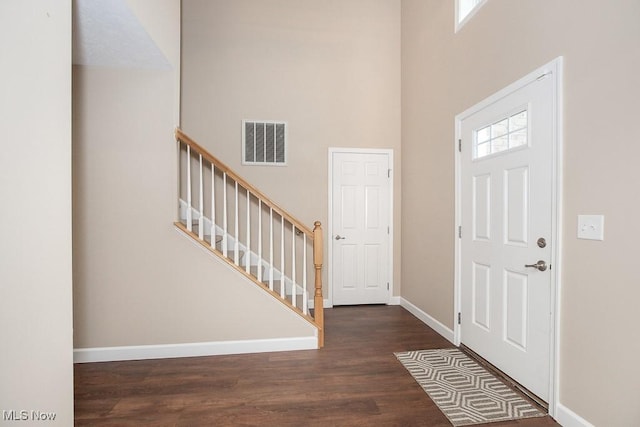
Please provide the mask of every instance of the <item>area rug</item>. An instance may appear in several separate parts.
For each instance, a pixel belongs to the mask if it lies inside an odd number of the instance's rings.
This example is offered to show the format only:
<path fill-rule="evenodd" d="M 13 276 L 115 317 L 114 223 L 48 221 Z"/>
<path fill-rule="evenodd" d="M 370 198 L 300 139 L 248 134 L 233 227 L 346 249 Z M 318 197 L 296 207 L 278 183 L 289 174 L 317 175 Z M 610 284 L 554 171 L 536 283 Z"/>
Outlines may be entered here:
<path fill-rule="evenodd" d="M 435 350 L 408 351 L 394 354 L 454 426 L 459 426 L 543 416 L 546 415 L 516 393 L 484 368 L 457 349 L 439 349 Z"/>

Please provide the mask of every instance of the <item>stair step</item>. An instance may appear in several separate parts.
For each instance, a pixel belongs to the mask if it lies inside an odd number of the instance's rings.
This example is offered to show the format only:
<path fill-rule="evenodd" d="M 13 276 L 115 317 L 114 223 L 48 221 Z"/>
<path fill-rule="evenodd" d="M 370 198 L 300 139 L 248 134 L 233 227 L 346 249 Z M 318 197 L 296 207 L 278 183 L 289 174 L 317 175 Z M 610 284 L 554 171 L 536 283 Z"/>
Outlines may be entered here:
<path fill-rule="evenodd" d="M 273 291 L 279 294 L 280 294 L 280 290 L 282 282 L 281 280 L 275 280 L 274 278 L 273 283 Z M 263 279 L 263 282 L 268 288 L 270 285 L 269 279 Z M 286 289 L 285 291 L 285 296 L 286 294 Z"/>
<path fill-rule="evenodd" d="M 230 260 L 235 263 L 235 252 L 232 250 L 227 250 L 227 254 L 226 257 Z M 243 251 L 239 251 L 238 254 L 238 259 L 240 265 L 244 253 Z M 222 251 L 218 249 L 221 253 L 222 253 Z"/>
<path fill-rule="evenodd" d="M 199 224 L 197 220 L 193 220 L 192 223 L 192 232 L 197 235 L 199 234 Z M 210 244 L 211 240 L 211 235 L 209 234 L 204 234 L 203 236 L 203 240 Z M 181 219 L 179 222 L 186 228 L 188 228 L 186 219 Z M 217 237 L 220 239 L 223 237 L 219 236 Z"/>
<path fill-rule="evenodd" d="M 280 289 L 282 285 L 283 281 L 274 279 L 273 282 L 274 291 L 275 291 L 280 294 Z M 267 279 L 263 279 L 263 283 L 268 287 L 269 287 L 269 280 Z M 287 290 L 285 286 L 285 295 L 291 296 L 291 292 Z"/>
<path fill-rule="evenodd" d="M 273 290 L 276 294 L 280 294 L 280 289 L 282 282 L 281 280 L 274 280 L 273 283 Z M 303 300 L 304 296 L 301 294 L 296 294 L 296 305 L 298 308 L 302 308 L 303 306 L 304 301 Z M 285 290 L 285 299 L 290 302 L 291 302 L 291 294 L 290 292 L 286 292 L 286 288 Z M 269 286 L 269 280 L 263 280 L 263 282 L 268 289 Z"/>
<path fill-rule="evenodd" d="M 215 249 L 221 253 L 223 252 L 222 247 L 222 243 L 223 237 L 220 235 L 216 235 Z M 198 220 L 192 222 L 192 233 L 197 235 L 199 230 L 198 229 Z M 234 256 L 235 252 L 231 249 L 227 249 L 227 258 L 234 262 Z M 208 234 L 203 235 L 203 240 L 211 246 L 211 236 L 212 235 Z M 238 257 L 240 261 L 244 255 L 244 251 L 239 251 Z M 187 228 L 186 220 L 179 220 Z"/>
<path fill-rule="evenodd" d="M 222 253 L 222 244 L 223 236 L 219 235 L 216 235 L 215 249 L 221 253 Z M 231 249 L 227 249 L 227 257 L 230 261 L 235 263 L 235 251 Z M 192 232 L 197 235 L 199 231 L 198 226 L 199 225 L 198 220 L 192 220 Z M 258 275 L 258 266 L 253 264 L 250 268 L 250 274 L 257 278 Z M 244 268 L 244 264 L 242 264 L 242 260 L 244 256 L 245 252 L 240 250 L 238 254 L 239 266 Z M 211 246 L 211 234 L 203 234 L 203 240 Z M 185 218 L 179 221 L 187 228 L 187 222 Z M 263 265 L 263 276 L 264 278 L 265 268 Z M 274 281 L 274 287 L 276 282 Z M 278 291 L 279 293 L 279 286 Z M 268 287 L 268 281 L 267 284 Z"/>
<path fill-rule="evenodd" d="M 216 235 L 216 238 L 215 249 L 222 253 L 223 251 L 222 244 L 222 240 L 223 240 L 222 236 Z M 234 255 L 235 253 L 233 249 L 228 248 L 227 251 L 227 257 L 231 259 L 232 260 L 234 259 Z M 244 254 L 244 251 L 240 250 L 238 254 L 239 261 L 243 256 Z"/>
<path fill-rule="evenodd" d="M 222 236 L 217 236 L 216 241 L 216 249 L 220 252 L 222 252 Z M 241 249 L 238 254 L 239 266 L 243 268 L 246 266 L 242 261 L 245 254 Z M 254 277 L 258 276 L 258 265 L 250 265 L 250 272 Z M 234 259 L 235 251 L 228 248 L 227 253 L 227 258 L 234 262 L 235 258 Z M 263 275 L 265 270 L 263 265 Z"/>
<path fill-rule="evenodd" d="M 258 266 L 256 265 L 251 265 L 250 268 L 250 272 L 253 276 L 257 278 L 258 276 Z M 262 273 L 264 276 L 264 267 L 260 267 L 262 268 Z"/>

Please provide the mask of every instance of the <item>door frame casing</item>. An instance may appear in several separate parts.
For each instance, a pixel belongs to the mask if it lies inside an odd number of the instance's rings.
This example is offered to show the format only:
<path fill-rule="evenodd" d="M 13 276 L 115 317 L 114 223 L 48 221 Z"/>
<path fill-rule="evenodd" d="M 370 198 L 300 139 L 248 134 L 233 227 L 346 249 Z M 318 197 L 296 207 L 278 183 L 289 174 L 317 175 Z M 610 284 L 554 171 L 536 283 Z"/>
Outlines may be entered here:
<path fill-rule="evenodd" d="M 549 414 L 555 418 L 559 396 L 559 364 L 561 307 L 560 303 L 561 291 L 562 218 L 563 160 L 563 57 L 558 57 L 461 113 L 455 116 L 455 138 L 454 142 L 455 160 L 455 231 L 454 296 L 454 344 L 460 347 L 462 335 L 461 327 L 456 316 L 461 312 L 461 261 L 462 247 L 458 232 L 462 222 L 462 209 L 461 154 L 458 148 L 463 120 L 501 99 L 511 94 L 544 76 L 553 79 L 554 87 L 553 99 L 554 109 L 552 150 L 553 154 L 552 167 L 553 180 L 552 191 L 552 222 L 551 243 L 553 248 L 550 261 L 551 269 L 551 319 L 549 362 Z"/>
<path fill-rule="evenodd" d="M 333 153 L 340 153 L 369 154 L 384 154 L 388 157 L 390 173 L 389 180 L 389 235 L 388 270 L 389 292 L 387 306 L 391 303 L 393 293 L 394 285 L 393 279 L 394 275 L 393 265 L 394 239 L 394 195 L 393 191 L 394 187 L 394 164 L 393 149 L 359 148 L 329 147 L 328 152 L 328 223 L 326 236 L 329 243 L 326 245 L 328 250 L 327 257 L 327 297 L 325 307 L 333 307 L 333 247 L 332 236 L 335 234 L 333 230 Z"/>

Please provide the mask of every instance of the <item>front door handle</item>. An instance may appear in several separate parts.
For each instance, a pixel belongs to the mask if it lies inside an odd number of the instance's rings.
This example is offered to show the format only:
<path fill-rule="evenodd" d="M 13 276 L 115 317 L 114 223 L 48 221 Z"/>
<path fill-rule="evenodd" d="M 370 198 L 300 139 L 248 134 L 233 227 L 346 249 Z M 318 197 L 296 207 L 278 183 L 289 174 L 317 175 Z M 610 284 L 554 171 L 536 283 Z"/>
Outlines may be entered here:
<path fill-rule="evenodd" d="M 336 235 L 335 238 L 335 240 L 342 240 L 347 238 L 345 237 L 343 237 L 339 235 Z"/>
<path fill-rule="evenodd" d="M 540 271 L 546 271 L 547 269 L 547 265 L 545 261 L 541 260 L 540 260 L 536 262 L 538 263 L 527 265 L 525 265 L 525 267 L 530 268 L 535 268 L 539 270 Z"/>

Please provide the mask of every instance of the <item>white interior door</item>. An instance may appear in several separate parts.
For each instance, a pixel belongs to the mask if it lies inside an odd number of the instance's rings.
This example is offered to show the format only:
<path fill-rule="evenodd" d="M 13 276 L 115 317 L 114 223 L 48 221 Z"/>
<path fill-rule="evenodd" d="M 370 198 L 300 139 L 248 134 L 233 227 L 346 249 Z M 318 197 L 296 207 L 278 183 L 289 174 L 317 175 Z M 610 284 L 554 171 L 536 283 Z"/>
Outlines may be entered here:
<path fill-rule="evenodd" d="M 460 284 L 461 300 L 461 342 L 520 383 L 545 401 L 549 400 L 551 327 L 552 235 L 554 184 L 553 174 L 555 102 L 553 77 L 547 75 L 531 82 L 462 119 L 460 125 L 462 145 L 460 162 L 461 220 Z"/>
<path fill-rule="evenodd" d="M 332 248 L 331 282 L 334 305 L 344 305 L 388 303 L 389 299 L 390 250 L 391 191 L 390 154 L 377 152 L 334 152 L 330 153 L 330 172 L 332 177 L 331 196 L 332 215 L 330 242 Z"/>

